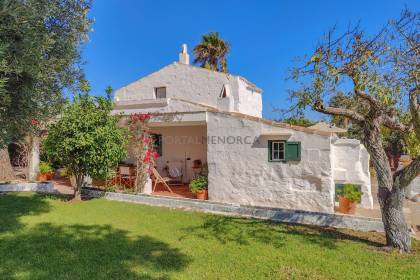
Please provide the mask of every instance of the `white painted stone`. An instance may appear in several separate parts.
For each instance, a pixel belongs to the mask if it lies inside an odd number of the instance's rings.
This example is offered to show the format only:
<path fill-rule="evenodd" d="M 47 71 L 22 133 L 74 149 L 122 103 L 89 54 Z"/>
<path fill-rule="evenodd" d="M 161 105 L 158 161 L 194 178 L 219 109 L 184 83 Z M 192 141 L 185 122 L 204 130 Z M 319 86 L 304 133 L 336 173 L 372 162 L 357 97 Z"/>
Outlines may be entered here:
<path fill-rule="evenodd" d="M 202 68 L 176 62 L 162 68 L 158 71 L 142 78 L 116 91 L 115 100 L 117 102 L 136 101 L 147 100 L 154 99 L 154 88 L 159 87 L 166 87 L 166 97 L 183 99 L 215 107 L 221 110 L 225 110 L 234 111 L 254 116 L 262 117 L 262 102 L 260 90 L 253 90 L 250 83 L 241 77 L 209 70 Z M 172 108 L 168 111 L 174 112 L 195 111 L 198 109 L 190 104 L 183 104 L 185 108 Z M 220 101 L 220 93 L 225 85 L 228 85 L 230 92 L 229 101 Z M 153 108 L 153 112 L 165 110 Z"/>
<path fill-rule="evenodd" d="M 365 208 L 373 208 L 373 199 L 371 191 L 371 183 L 369 165 L 369 155 L 365 147 L 357 139 L 340 139 L 336 138 L 332 140 L 332 152 L 333 178 L 336 183 L 350 183 L 360 185 L 362 193 L 361 206 Z"/>
<path fill-rule="evenodd" d="M 291 135 L 288 141 L 300 141 L 302 149 L 302 160 L 297 162 L 268 162 L 267 139 L 258 138 L 262 131 L 267 131 L 270 127 L 265 124 L 224 114 L 208 112 L 207 132 L 209 136 L 223 137 L 234 136 L 248 137 L 256 140 L 251 143 L 237 144 L 230 144 L 217 142 L 208 144 L 208 150 L 207 157 L 209 165 L 209 198 L 214 201 L 247 205 L 288 208 L 331 213 L 335 212 L 333 198 L 334 186 L 331 180 L 332 174 L 330 158 L 330 141 L 328 137 L 287 129 L 282 129 Z M 309 150 L 313 154 L 317 151 L 318 156 L 312 156 L 311 163 L 307 157 Z"/>
<path fill-rule="evenodd" d="M 147 178 L 147 180 L 143 189 L 143 193 L 146 194 L 151 194 L 152 192 L 152 180 L 149 178 Z"/>
<path fill-rule="evenodd" d="M 40 156 L 40 142 L 38 137 L 34 136 L 30 137 L 29 136 L 30 145 L 30 149 L 28 165 L 28 174 L 29 180 L 36 180 L 38 175 L 39 170 Z"/>

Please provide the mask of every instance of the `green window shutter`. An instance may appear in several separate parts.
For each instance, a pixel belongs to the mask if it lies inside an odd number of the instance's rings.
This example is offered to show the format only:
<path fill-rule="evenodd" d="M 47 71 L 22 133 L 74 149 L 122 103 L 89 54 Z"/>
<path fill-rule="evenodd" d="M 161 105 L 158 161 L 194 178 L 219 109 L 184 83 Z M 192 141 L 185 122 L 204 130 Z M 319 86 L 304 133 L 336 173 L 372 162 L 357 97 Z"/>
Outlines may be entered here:
<path fill-rule="evenodd" d="M 285 145 L 285 160 L 288 161 L 300 161 L 301 159 L 301 142 L 286 142 Z"/>
<path fill-rule="evenodd" d="M 272 161 L 272 141 L 270 140 L 268 140 L 268 161 Z"/>

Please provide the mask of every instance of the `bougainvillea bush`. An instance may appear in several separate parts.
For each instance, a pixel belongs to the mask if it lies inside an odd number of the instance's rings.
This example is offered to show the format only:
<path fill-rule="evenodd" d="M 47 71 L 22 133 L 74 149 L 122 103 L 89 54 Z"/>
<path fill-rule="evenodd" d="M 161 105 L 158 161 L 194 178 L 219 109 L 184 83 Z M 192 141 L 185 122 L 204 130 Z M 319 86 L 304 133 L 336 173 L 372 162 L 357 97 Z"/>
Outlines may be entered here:
<path fill-rule="evenodd" d="M 160 156 L 154 149 L 154 141 L 149 128 L 148 123 L 152 116 L 152 115 L 147 113 L 145 114 L 134 114 L 130 115 L 129 120 L 129 128 L 131 136 L 131 141 L 134 147 L 134 151 L 136 159 L 136 175 L 135 188 L 137 192 L 142 192 L 151 172 L 151 168 L 155 165 L 155 159 Z"/>

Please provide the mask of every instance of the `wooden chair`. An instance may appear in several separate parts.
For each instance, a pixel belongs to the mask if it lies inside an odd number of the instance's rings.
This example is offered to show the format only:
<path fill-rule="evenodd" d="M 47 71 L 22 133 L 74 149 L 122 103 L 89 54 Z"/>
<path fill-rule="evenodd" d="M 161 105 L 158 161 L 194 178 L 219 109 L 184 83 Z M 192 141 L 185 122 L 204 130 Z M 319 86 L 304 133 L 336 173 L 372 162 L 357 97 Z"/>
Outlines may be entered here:
<path fill-rule="evenodd" d="M 119 166 L 119 181 L 120 185 L 123 185 L 131 188 L 132 187 L 134 186 L 135 177 L 130 167 L 128 166 Z"/>
<path fill-rule="evenodd" d="M 158 183 L 162 183 L 172 194 L 173 192 L 169 186 L 168 183 L 171 179 L 167 177 L 162 177 L 154 167 L 152 167 L 152 172 L 154 179 L 154 184 L 153 189 L 152 191 L 154 192 Z"/>

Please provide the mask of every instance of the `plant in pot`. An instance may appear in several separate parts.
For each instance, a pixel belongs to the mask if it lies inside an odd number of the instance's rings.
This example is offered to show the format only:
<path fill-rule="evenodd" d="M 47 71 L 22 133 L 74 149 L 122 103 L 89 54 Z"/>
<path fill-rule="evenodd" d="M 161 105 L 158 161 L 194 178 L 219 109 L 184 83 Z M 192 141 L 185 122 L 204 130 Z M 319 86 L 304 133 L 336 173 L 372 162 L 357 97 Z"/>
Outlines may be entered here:
<path fill-rule="evenodd" d="M 39 171 L 38 180 L 41 181 L 47 181 L 52 179 L 54 174 L 54 172 L 52 166 L 47 162 L 41 161 L 39 165 Z"/>
<path fill-rule="evenodd" d="M 345 184 L 342 189 L 338 190 L 337 194 L 339 198 L 339 210 L 341 213 L 350 214 L 354 214 L 355 212 L 357 203 L 359 203 L 361 199 L 362 193 L 356 185 L 350 184 Z"/>
<path fill-rule="evenodd" d="M 192 180 L 189 185 L 191 192 L 195 193 L 197 198 L 199 199 L 206 200 L 208 199 L 208 181 L 206 177 L 202 176 L 198 176 Z"/>

